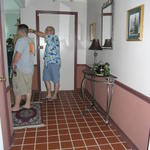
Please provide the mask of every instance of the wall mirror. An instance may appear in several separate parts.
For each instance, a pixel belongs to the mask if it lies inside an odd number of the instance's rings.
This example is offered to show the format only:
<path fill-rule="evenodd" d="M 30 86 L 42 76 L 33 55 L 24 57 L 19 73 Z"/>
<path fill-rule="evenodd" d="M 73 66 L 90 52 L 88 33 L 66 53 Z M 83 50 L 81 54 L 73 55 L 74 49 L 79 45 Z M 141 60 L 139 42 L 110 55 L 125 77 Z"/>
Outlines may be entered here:
<path fill-rule="evenodd" d="M 103 49 L 112 49 L 113 43 L 112 41 L 113 37 L 113 0 L 108 0 L 103 4 L 101 12 L 101 44 Z"/>

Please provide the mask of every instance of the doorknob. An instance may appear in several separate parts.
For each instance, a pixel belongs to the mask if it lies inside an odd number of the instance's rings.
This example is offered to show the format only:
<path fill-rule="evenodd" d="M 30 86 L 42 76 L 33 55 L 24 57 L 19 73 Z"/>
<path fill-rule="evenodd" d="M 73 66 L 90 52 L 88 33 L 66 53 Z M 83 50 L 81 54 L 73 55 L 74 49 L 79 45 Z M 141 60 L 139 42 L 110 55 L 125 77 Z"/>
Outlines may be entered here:
<path fill-rule="evenodd" d="M 4 77 L 0 77 L 0 82 L 6 81 L 6 78 Z"/>

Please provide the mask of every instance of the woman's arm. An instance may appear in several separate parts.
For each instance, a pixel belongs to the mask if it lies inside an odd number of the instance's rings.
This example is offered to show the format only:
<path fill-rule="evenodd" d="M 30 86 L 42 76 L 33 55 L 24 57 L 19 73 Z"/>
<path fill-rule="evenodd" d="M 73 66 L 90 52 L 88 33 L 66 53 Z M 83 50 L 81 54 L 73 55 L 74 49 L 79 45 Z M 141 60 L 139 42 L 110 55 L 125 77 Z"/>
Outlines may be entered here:
<path fill-rule="evenodd" d="M 43 32 L 39 32 L 35 30 L 31 29 L 29 29 L 29 33 L 33 33 L 41 37 L 45 38 L 45 33 Z"/>

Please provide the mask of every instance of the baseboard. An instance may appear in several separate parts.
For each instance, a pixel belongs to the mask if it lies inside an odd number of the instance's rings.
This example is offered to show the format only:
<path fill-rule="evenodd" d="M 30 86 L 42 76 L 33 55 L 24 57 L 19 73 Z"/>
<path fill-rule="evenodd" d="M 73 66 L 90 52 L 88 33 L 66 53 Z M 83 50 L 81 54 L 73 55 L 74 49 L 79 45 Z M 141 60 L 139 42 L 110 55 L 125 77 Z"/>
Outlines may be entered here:
<path fill-rule="evenodd" d="M 124 140 L 127 141 L 130 145 L 132 149 L 133 150 L 139 150 L 137 147 L 132 141 L 124 132 L 113 120 L 109 115 L 109 121 L 113 127 L 117 130 Z M 96 108 L 101 114 L 101 115 L 105 117 L 106 115 L 106 113 L 104 109 L 98 104 L 96 100 L 95 99 L 96 104 Z M 92 96 L 86 88 L 85 92 L 87 96 L 87 98 L 88 96 L 90 100 L 90 96 L 91 98 Z"/>

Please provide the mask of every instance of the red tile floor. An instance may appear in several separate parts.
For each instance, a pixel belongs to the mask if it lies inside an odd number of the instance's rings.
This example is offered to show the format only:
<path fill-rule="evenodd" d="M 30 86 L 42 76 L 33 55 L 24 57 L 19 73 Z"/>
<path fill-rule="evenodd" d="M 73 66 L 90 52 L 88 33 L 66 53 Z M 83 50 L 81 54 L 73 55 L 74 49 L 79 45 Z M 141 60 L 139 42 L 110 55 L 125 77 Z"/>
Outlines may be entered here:
<path fill-rule="evenodd" d="M 51 102 L 44 102 L 40 105 L 42 105 L 42 110 L 43 120 L 45 127 L 34 128 L 30 129 L 28 128 L 15 131 L 15 138 L 11 150 L 127 150 L 131 149 L 129 145 L 121 136 L 118 132 L 111 124 L 108 126 L 105 125 L 104 119 L 101 114 L 96 112 L 94 109 L 87 113 L 85 117 L 82 116 L 82 110 L 83 108 L 82 103 L 82 99 L 79 91 L 66 91 L 60 92 L 58 100 Z M 41 97 L 45 97 L 45 93 L 34 93 L 33 97 L 34 101 L 39 101 Z M 89 101 L 87 101 L 87 105 L 91 105 Z"/>

